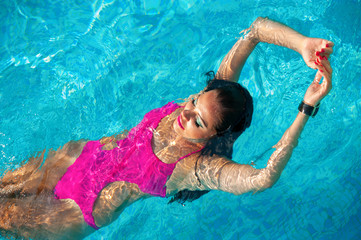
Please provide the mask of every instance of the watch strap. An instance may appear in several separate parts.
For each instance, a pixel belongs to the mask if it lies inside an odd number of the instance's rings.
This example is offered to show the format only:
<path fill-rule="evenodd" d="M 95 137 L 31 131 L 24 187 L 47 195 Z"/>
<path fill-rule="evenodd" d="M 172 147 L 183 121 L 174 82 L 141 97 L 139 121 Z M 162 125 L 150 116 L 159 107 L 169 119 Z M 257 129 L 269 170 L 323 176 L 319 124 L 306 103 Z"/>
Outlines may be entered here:
<path fill-rule="evenodd" d="M 316 116 L 317 113 L 319 109 L 320 104 L 319 102 L 316 106 L 312 106 L 307 104 L 303 101 L 299 104 L 298 109 L 298 110 L 306 115 L 313 117 Z"/>

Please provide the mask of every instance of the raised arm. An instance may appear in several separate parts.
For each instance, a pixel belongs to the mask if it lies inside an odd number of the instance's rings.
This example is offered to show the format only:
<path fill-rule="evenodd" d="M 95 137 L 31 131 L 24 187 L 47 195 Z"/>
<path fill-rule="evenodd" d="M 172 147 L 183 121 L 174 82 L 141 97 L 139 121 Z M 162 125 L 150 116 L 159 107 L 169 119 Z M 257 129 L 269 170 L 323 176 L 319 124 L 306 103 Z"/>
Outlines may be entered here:
<path fill-rule="evenodd" d="M 258 17 L 252 24 L 250 28 L 243 31 L 247 32 L 246 37 L 239 39 L 224 58 L 216 74 L 216 78 L 226 80 L 237 82 L 243 67 L 248 57 L 259 42 L 264 42 L 274 44 L 292 49 L 301 54 L 304 60 L 309 67 L 316 69 L 316 65 L 315 63 L 317 56 L 326 57 L 328 58 L 332 52 L 333 43 L 323 39 L 307 37 L 301 34 L 287 26 L 271 20 L 267 18 Z"/>
<path fill-rule="evenodd" d="M 281 139 L 275 146 L 276 149 L 269 160 L 265 169 L 255 169 L 251 166 L 238 164 L 222 158 L 218 158 L 210 163 L 211 168 L 216 168 L 211 171 L 207 170 L 208 176 L 203 179 L 206 185 L 211 189 L 216 189 L 234 193 L 235 194 L 240 194 L 251 191 L 255 192 L 263 190 L 272 186 L 279 178 L 283 170 L 291 157 L 293 150 L 298 145 L 298 139 L 303 129 L 309 118 L 309 116 L 300 111 L 292 124 L 286 131 Z M 332 70 L 328 60 L 324 57 L 317 59 L 318 65 L 316 65 L 319 70 L 316 75 L 314 80 L 307 90 L 303 102 L 304 102 L 311 106 L 317 106 L 321 100 L 328 94 L 332 86 L 331 78 Z M 321 85 L 320 83 L 322 76 L 324 79 Z M 210 174 L 215 174 L 212 176 L 208 175 Z"/>

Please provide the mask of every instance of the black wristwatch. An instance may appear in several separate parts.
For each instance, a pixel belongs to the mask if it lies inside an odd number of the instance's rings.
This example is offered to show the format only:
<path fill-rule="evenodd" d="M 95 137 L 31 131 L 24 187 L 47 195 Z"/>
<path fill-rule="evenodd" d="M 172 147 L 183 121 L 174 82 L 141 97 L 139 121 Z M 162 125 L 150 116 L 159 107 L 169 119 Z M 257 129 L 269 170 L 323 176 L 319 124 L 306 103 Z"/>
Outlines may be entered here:
<path fill-rule="evenodd" d="M 319 103 L 314 107 L 307 104 L 303 101 L 302 101 L 298 107 L 298 110 L 306 115 L 313 117 L 316 116 L 317 113 L 319 109 L 320 103 Z"/>

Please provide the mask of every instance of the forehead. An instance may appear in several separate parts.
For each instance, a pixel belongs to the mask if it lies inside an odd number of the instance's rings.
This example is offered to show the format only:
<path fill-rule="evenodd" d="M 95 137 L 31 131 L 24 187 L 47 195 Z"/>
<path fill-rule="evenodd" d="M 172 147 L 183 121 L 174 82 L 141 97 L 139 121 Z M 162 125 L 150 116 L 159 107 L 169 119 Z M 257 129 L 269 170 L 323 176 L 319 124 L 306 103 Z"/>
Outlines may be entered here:
<path fill-rule="evenodd" d="M 207 122 L 208 126 L 208 128 L 214 128 L 216 125 L 220 120 L 220 106 L 218 102 L 217 101 L 217 92 L 212 90 L 213 91 L 206 92 L 200 95 L 197 102 L 197 106 L 199 113 L 203 119 Z"/>

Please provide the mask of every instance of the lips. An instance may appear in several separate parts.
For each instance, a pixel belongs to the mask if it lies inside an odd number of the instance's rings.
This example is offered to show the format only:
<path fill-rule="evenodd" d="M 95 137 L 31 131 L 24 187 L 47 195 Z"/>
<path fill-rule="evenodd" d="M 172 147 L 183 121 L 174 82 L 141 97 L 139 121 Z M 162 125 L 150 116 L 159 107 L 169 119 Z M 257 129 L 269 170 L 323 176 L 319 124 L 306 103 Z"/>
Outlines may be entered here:
<path fill-rule="evenodd" d="M 184 130 L 184 128 L 181 122 L 181 116 L 180 114 L 177 118 L 178 126 L 179 124 L 180 128 Z"/>

